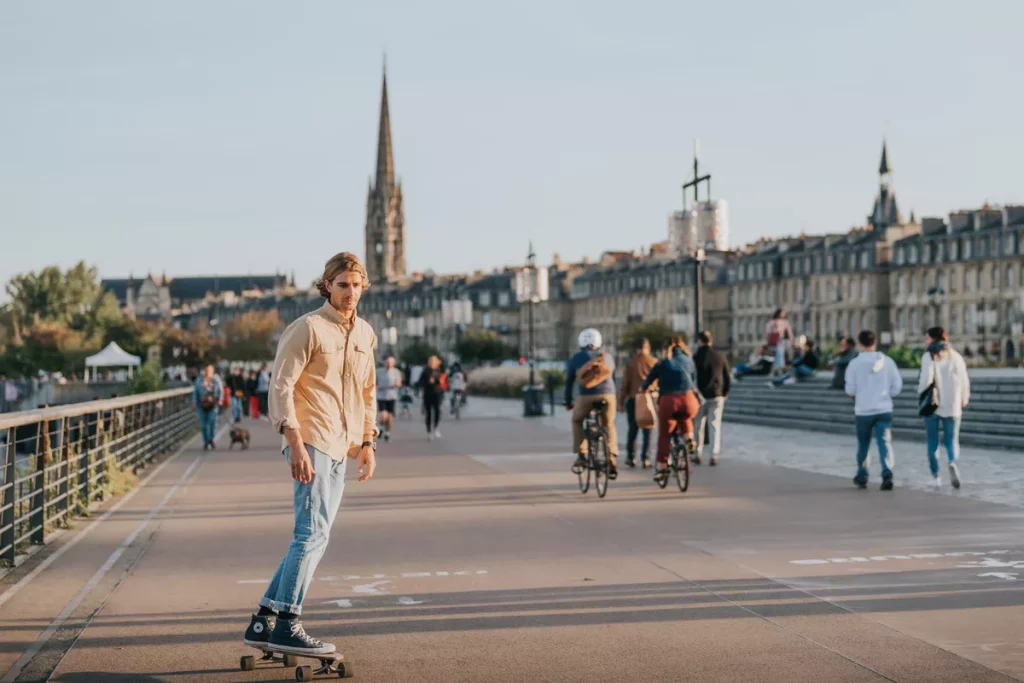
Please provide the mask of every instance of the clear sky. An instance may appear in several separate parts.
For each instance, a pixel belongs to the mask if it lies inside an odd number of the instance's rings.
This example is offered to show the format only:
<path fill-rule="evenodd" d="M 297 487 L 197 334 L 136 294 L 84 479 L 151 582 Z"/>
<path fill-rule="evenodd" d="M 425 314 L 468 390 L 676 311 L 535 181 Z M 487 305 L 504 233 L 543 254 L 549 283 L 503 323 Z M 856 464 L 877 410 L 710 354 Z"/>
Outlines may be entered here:
<path fill-rule="evenodd" d="M 681 205 L 679 186 L 690 173 L 693 138 L 700 138 L 702 162 L 713 174 L 714 196 L 728 200 L 734 245 L 766 235 L 840 231 L 864 222 L 875 192 L 881 139 L 887 137 L 900 207 L 928 216 L 989 202 L 1024 203 L 1024 95 L 1020 41 L 1024 1 L 1004 1 L 716 2 L 383 2 L 251 0 L 75 1 L 4 0 L 0 5 L 0 281 L 17 272 L 86 259 L 108 277 L 292 271 L 308 283 L 331 253 L 346 249 L 362 253 L 367 181 L 374 166 L 382 54 L 386 49 L 396 169 L 404 184 L 410 269 L 449 272 L 523 261 L 531 237 L 542 260 L 634 248 L 665 238 L 667 214 Z"/>

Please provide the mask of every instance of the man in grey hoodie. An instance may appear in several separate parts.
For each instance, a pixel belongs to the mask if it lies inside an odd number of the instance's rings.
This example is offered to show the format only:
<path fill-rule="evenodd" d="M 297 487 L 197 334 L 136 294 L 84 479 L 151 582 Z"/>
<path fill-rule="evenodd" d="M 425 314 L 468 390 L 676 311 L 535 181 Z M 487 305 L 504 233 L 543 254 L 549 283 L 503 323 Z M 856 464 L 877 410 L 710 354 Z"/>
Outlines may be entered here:
<path fill-rule="evenodd" d="M 872 436 L 876 439 L 882 470 L 883 481 L 880 490 L 888 491 L 893 489 L 893 470 L 894 459 L 892 448 L 893 398 L 901 392 L 903 383 L 899 370 L 891 358 L 877 351 L 875 334 L 868 329 L 859 333 L 858 340 L 861 350 L 860 354 L 849 363 L 845 377 L 845 392 L 855 400 L 856 429 L 858 442 L 857 459 L 858 467 L 854 482 L 859 488 L 866 488 L 868 480 L 866 463 Z"/>

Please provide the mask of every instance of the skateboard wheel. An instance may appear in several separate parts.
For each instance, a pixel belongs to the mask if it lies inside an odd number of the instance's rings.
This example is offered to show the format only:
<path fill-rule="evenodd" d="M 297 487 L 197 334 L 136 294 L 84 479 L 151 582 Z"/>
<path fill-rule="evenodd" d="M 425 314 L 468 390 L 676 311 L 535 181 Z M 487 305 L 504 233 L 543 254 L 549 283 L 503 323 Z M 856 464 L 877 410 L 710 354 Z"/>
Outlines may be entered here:
<path fill-rule="evenodd" d="M 298 656 L 293 655 L 289 654 L 283 654 L 283 662 L 285 667 L 294 667 L 298 666 L 300 660 Z"/>
<path fill-rule="evenodd" d="M 255 669 L 256 664 L 255 657 L 250 655 L 246 655 L 241 657 L 240 662 L 240 667 L 242 671 L 251 671 Z"/>
<path fill-rule="evenodd" d="M 311 666 L 298 666 L 295 671 L 295 677 L 297 681 L 309 681 L 313 680 L 313 670 Z"/>
<path fill-rule="evenodd" d="M 337 667 L 337 671 L 339 678 L 350 678 L 354 677 L 354 671 L 351 663 L 343 662 L 339 662 Z"/>

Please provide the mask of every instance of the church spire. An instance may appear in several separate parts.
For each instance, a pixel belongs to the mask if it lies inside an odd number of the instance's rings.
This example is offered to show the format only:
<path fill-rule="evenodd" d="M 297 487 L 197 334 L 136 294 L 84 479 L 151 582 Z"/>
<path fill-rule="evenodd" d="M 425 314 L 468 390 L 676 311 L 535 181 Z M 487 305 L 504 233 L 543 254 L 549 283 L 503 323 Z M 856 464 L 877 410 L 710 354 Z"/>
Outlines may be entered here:
<path fill-rule="evenodd" d="M 879 170 L 879 176 L 885 176 L 891 174 L 891 168 L 889 164 L 887 152 L 887 144 L 885 139 L 883 137 L 883 145 Z"/>
<path fill-rule="evenodd" d="M 387 86 L 386 61 L 385 61 L 382 84 L 377 157 L 377 165 L 375 181 L 375 185 L 378 190 L 393 188 L 395 182 L 389 113 Z"/>

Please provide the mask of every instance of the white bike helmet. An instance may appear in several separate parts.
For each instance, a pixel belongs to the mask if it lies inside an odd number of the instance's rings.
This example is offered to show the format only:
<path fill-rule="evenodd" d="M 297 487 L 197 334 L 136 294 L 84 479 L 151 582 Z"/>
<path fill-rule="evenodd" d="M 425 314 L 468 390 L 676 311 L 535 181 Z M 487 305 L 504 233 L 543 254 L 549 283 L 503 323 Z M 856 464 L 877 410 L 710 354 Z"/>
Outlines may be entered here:
<path fill-rule="evenodd" d="M 589 327 L 581 332 L 578 338 L 580 348 L 592 347 L 596 349 L 602 347 L 602 338 L 601 333 L 597 330 Z"/>

